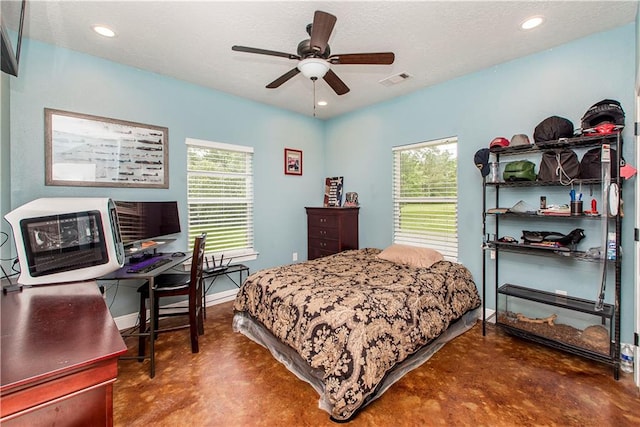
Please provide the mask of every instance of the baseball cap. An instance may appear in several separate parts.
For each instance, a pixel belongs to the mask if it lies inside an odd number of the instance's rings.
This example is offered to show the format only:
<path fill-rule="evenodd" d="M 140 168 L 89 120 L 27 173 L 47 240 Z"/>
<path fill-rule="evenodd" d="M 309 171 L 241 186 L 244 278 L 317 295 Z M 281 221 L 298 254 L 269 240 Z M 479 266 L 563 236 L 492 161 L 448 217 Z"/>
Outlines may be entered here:
<path fill-rule="evenodd" d="M 508 139 L 501 136 L 498 137 L 494 138 L 493 138 L 489 144 L 489 149 L 492 151 L 500 150 L 505 147 L 509 147 L 509 141 Z"/>
<path fill-rule="evenodd" d="M 531 145 L 529 138 L 526 134 L 515 134 L 511 139 L 510 143 L 510 147 L 517 148 L 521 148 L 530 147 Z"/>
<path fill-rule="evenodd" d="M 474 156 L 474 162 L 476 166 L 481 172 L 482 176 L 485 177 L 489 174 L 490 170 L 488 160 L 489 160 L 490 150 L 486 148 L 484 148 L 477 151 Z"/>

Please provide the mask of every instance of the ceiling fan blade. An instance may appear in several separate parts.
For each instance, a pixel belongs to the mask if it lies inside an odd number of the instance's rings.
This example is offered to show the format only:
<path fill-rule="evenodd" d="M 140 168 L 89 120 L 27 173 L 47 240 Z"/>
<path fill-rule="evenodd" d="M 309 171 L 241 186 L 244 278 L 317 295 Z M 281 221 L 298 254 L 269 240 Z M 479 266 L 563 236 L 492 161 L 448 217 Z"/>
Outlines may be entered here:
<path fill-rule="evenodd" d="M 260 54 L 272 56 L 277 56 L 297 60 L 302 59 L 297 55 L 281 52 L 263 49 L 234 45 L 231 50 L 242 52 Z"/>
<path fill-rule="evenodd" d="M 319 49 L 320 54 L 324 53 L 330 36 L 337 19 L 335 16 L 325 12 L 319 11 L 315 11 L 314 18 L 311 30 L 310 41 L 310 47 Z"/>
<path fill-rule="evenodd" d="M 342 80 L 330 69 L 329 69 L 323 78 L 335 92 L 339 95 L 343 95 L 350 91 L 350 90 Z"/>
<path fill-rule="evenodd" d="M 379 53 L 365 53 L 347 54 L 331 55 L 327 60 L 332 64 L 356 64 L 379 65 L 388 65 L 393 64 L 395 57 L 394 53 L 390 52 L 381 52 Z"/>
<path fill-rule="evenodd" d="M 267 85 L 266 88 L 272 89 L 277 88 L 290 79 L 300 73 L 299 69 L 296 67 L 279 77 L 275 80 Z"/>

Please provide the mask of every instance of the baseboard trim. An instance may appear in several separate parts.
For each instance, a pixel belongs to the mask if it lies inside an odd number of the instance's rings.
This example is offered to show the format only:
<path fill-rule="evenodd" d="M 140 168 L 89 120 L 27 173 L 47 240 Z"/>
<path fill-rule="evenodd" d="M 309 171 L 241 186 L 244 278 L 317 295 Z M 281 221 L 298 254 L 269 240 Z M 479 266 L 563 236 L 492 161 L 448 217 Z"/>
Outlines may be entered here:
<path fill-rule="evenodd" d="M 235 300 L 238 289 L 232 289 L 225 291 L 219 292 L 212 294 L 208 294 L 206 297 L 206 305 L 207 307 Z M 138 324 L 138 313 L 131 313 L 113 318 L 119 331 L 132 328 Z M 180 302 L 163 306 L 163 308 L 170 308 L 182 305 Z M 150 316 L 148 312 L 146 316 Z"/>
<path fill-rule="evenodd" d="M 491 323 L 495 324 L 496 322 L 496 317 L 494 316 L 496 312 L 494 309 L 486 308 L 485 309 L 485 318 L 487 323 Z"/>

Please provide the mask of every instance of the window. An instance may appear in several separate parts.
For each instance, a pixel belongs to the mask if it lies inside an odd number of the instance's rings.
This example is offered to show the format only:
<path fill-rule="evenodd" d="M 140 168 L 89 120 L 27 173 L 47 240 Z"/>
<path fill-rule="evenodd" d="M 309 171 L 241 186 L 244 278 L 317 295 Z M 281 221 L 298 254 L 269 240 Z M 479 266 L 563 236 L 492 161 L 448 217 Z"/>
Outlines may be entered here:
<path fill-rule="evenodd" d="M 393 190 L 394 214 L 394 243 L 406 244 L 433 248 L 441 252 L 447 260 L 457 261 L 458 252 L 457 203 L 457 137 L 403 146 L 394 147 Z"/>
<path fill-rule="evenodd" d="M 203 232 L 207 232 L 207 253 L 224 254 L 225 259 L 244 260 L 255 258 L 253 235 L 253 174 L 252 170 L 253 148 L 249 147 L 198 140 L 187 138 L 187 153 L 188 220 L 190 248 L 192 248 L 195 237 Z"/>

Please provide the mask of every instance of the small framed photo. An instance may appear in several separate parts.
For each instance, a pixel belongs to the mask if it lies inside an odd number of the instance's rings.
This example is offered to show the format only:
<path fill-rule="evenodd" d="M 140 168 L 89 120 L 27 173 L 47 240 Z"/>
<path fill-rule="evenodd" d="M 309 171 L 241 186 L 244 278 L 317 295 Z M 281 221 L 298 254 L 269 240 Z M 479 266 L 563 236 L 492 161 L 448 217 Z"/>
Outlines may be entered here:
<path fill-rule="evenodd" d="M 302 157 L 302 151 L 288 148 L 284 148 L 284 173 L 288 175 L 302 175 L 303 160 Z"/>

